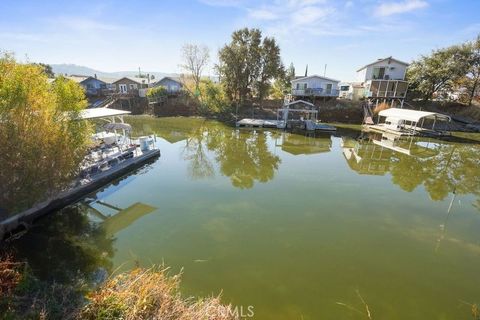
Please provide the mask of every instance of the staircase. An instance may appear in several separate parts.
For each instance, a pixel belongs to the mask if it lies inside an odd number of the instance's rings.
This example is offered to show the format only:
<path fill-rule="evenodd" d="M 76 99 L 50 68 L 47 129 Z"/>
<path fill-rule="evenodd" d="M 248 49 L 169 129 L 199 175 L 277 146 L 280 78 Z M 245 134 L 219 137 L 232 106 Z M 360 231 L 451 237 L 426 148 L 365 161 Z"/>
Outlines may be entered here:
<path fill-rule="evenodd" d="M 362 106 L 364 115 L 363 124 L 372 125 L 374 124 L 373 117 L 373 112 L 371 108 L 368 104 L 364 103 Z"/>
<path fill-rule="evenodd" d="M 100 101 L 97 101 L 89 106 L 89 108 L 107 108 L 111 105 L 116 101 L 116 98 L 110 96 Z"/>

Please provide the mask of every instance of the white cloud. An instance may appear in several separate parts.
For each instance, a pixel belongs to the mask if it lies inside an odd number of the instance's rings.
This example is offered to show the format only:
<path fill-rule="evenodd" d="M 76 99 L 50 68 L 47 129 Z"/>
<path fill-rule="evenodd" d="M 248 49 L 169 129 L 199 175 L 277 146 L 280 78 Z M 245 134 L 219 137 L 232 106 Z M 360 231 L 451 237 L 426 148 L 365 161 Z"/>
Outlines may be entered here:
<path fill-rule="evenodd" d="M 317 23 L 325 18 L 329 15 L 334 12 L 333 8 L 324 7 L 324 8 L 320 7 L 309 6 L 298 9 L 291 14 L 291 20 L 293 24 L 298 26 L 301 25 L 309 25 Z"/>
<path fill-rule="evenodd" d="M 104 23 L 99 21 L 87 18 L 79 17 L 59 17 L 51 21 L 52 23 L 77 31 L 111 31 L 120 29 L 121 27 L 116 25 Z"/>
<path fill-rule="evenodd" d="M 264 9 L 250 9 L 249 12 L 249 17 L 250 17 L 257 20 L 275 20 L 279 18 L 279 17 L 277 14 L 270 10 Z"/>
<path fill-rule="evenodd" d="M 241 6 L 246 1 L 238 0 L 199 0 L 200 2 L 210 6 L 229 7 L 234 7 Z"/>
<path fill-rule="evenodd" d="M 375 15 L 382 17 L 414 11 L 428 6 L 427 2 L 423 0 L 405 0 L 400 2 L 393 2 L 383 3 L 378 6 L 375 11 Z"/>

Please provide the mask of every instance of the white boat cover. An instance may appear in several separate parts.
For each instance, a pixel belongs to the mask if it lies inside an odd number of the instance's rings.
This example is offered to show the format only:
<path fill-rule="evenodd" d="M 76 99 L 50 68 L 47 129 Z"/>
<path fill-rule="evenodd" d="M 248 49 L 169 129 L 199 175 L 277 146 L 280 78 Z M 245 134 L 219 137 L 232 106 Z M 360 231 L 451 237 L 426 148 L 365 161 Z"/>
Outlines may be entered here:
<path fill-rule="evenodd" d="M 82 110 L 80 114 L 81 119 L 88 119 L 101 118 L 119 116 L 126 115 L 132 113 L 129 111 L 122 110 L 107 108 L 102 108 L 93 108 Z"/>
<path fill-rule="evenodd" d="M 389 108 L 379 112 L 379 116 L 385 117 L 389 117 L 414 122 L 418 122 L 422 119 L 433 119 L 446 121 L 450 121 L 452 119 L 448 116 L 443 114 L 432 112 L 412 110 L 411 109 Z"/>

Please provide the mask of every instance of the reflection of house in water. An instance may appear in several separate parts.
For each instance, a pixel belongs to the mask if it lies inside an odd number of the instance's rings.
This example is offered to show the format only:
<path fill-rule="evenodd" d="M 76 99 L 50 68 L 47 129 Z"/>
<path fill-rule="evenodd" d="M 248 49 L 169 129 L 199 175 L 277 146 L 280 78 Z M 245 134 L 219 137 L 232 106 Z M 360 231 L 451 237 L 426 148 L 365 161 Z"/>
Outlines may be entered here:
<path fill-rule="evenodd" d="M 157 131 L 157 136 L 160 137 L 165 140 L 172 144 L 173 144 L 180 141 L 186 140 L 188 137 L 187 133 L 184 131 L 169 130 L 167 131 L 162 130 L 158 132 Z"/>
<path fill-rule="evenodd" d="M 383 133 L 381 134 L 376 134 L 371 136 L 372 142 L 377 145 L 406 155 L 425 158 L 433 156 L 438 153 L 431 147 L 437 144 L 430 142 L 430 140 L 426 141 L 420 141 L 412 136 L 407 138 L 402 138 L 397 135 L 388 133 Z"/>
<path fill-rule="evenodd" d="M 418 158 L 428 158 L 438 154 L 434 148 L 436 144 L 429 141 L 420 141 L 415 137 L 402 138 L 397 135 L 384 133 L 382 134 L 372 134 L 364 138 L 359 140 L 343 137 L 342 142 L 343 153 L 350 168 L 360 174 L 379 175 L 383 175 L 389 171 L 391 167 L 391 163 L 394 158 L 398 158 L 395 153 L 411 156 Z"/>
<path fill-rule="evenodd" d="M 112 236 L 129 226 L 137 220 L 146 215 L 156 210 L 157 208 L 138 202 L 124 209 L 115 206 L 102 201 L 95 201 L 95 205 L 87 204 L 89 211 L 102 221 L 103 226 L 107 236 Z M 105 211 L 113 211 L 113 214 L 106 213 Z"/>
<path fill-rule="evenodd" d="M 331 151 L 332 143 L 330 135 L 317 137 L 310 135 L 300 135 L 287 133 L 283 132 L 279 139 L 276 139 L 275 147 L 281 147 L 282 150 L 293 155 L 305 155 L 329 152 Z"/>

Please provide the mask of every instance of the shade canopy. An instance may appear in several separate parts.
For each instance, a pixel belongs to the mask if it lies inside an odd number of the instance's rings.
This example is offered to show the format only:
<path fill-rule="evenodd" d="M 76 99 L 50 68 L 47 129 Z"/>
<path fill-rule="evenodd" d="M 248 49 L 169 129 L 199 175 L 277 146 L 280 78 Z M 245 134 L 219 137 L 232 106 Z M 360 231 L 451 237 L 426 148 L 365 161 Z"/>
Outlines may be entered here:
<path fill-rule="evenodd" d="M 383 110 L 379 112 L 379 116 L 384 117 L 389 117 L 409 121 L 414 122 L 418 122 L 422 119 L 433 119 L 446 121 L 450 121 L 452 119 L 448 116 L 443 114 L 433 112 L 421 111 L 407 109 L 393 108 L 388 108 L 390 109 Z"/>
<path fill-rule="evenodd" d="M 119 116 L 126 115 L 132 113 L 129 111 L 122 110 L 107 108 L 93 108 L 89 109 L 86 109 L 81 111 L 80 115 L 81 119 L 87 120 L 88 119 L 102 118 Z"/>

